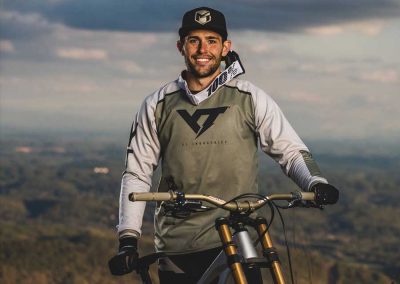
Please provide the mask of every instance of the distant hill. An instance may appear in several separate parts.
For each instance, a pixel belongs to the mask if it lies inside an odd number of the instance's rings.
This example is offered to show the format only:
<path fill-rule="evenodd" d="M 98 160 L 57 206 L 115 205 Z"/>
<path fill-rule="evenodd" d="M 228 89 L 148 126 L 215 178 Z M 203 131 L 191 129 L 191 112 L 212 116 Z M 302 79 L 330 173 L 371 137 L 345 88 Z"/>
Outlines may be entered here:
<path fill-rule="evenodd" d="M 55 136 L 11 136 L 0 139 L 0 283 L 137 283 L 137 276 L 112 277 L 107 270 L 106 261 L 115 253 L 117 245 L 115 231 L 117 221 L 120 180 L 125 158 L 125 141 L 116 142 L 108 137 L 96 136 L 72 136 L 68 138 Z M 344 143 L 339 146 L 326 149 L 318 143 L 310 146 L 323 172 L 331 183 L 341 190 L 340 203 L 321 211 L 314 209 L 298 209 L 283 211 L 289 242 L 292 252 L 297 283 L 340 283 L 389 283 L 400 280 L 400 256 L 398 252 L 400 229 L 400 222 L 393 222 L 400 212 L 397 202 L 400 198 L 399 158 L 390 154 L 396 152 L 388 146 L 382 150 L 371 149 L 371 145 L 362 146 Z M 259 182 L 261 191 L 265 193 L 294 191 L 296 187 L 293 182 L 284 176 L 278 166 L 264 155 L 260 155 L 260 169 Z M 140 243 L 142 254 L 152 252 L 152 213 L 155 205 L 149 205 L 146 214 L 143 238 Z M 283 260 L 287 263 L 281 222 L 276 218 L 272 226 L 271 232 Z"/>

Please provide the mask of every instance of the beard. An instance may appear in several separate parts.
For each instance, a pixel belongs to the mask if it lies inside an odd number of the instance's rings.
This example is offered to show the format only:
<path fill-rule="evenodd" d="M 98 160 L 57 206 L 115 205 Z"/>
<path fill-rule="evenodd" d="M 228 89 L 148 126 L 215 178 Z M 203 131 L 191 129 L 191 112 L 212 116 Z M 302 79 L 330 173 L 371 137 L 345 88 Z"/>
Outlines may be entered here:
<path fill-rule="evenodd" d="M 198 66 L 197 65 L 192 63 L 188 58 L 185 59 L 186 63 L 187 69 L 192 75 L 198 78 L 205 78 L 210 76 L 214 74 L 220 67 L 220 65 L 222 60 L 222 56 L 221 54 L 218 58 L 214 57 L 213 58 L 215 63 L 211 65 L 206 68 L 198 68 Z"/>

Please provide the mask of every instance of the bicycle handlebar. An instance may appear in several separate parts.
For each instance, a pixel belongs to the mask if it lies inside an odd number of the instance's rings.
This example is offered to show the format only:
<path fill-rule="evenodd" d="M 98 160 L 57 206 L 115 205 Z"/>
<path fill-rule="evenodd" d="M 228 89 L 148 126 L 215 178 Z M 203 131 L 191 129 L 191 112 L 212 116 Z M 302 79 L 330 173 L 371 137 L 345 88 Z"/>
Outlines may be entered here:
<path fill-rule="evenodd" d="M 180 192 L 172 191 L 167 192 L 157 192 L 137 193 L 133 193 L 129 194 L 129 201 L 176 201 L 182 196 L 187 200 L 195 200 L 204 201 L 217 206 L 226 210 L 236 212 L 243 212 L 252 211 L 257 209 L 263 206 L 266 202 L 274 200 L 297 201 L 315 201 L 315 192 L 307 192 L 297 191 L 285 194 L 274 194 L 267 196 L 266 195 L 264 199 L 260 199 L 256 201 L 226 201 L 218 198 L 214 196 L 201 194 L 184 194 Z"/>

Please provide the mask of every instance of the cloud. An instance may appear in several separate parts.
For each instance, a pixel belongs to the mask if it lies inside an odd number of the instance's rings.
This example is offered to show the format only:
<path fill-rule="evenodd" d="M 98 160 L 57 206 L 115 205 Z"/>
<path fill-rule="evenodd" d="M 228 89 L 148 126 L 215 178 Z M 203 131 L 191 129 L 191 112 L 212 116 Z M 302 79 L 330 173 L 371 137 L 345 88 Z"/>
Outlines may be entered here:
<path fill-rule="evenodd" d="M 250 51 L 254 53 L 254 54 L 258 54 L 260 55 L 269 53 L 271 50 L 270 46 L 266 42 L 262 42 L 258 44 L 254 44 L 254 45 L 250 47 Z"/>
<path fill-rule="evenodd" d="M 120 68 L 124 71 L 130 74 L 139 74 L 143 72 L 143 68 L 140 65 L 133 61 L 124 61 L 117 63 Z"/>
<path fill-rule="evenodd" d="M 93 49 L 73 48 L 61 48 L 56 50 L 56 55 L 61 58 L 71 59 L 78 60 L 104 60 L 108 59 L 108 55 L 107 51 L 100 49 Z"/>
<path fill-rule="evenodd" d="M 363 73 L 360 75 L 360 79 L 366 81 L 370 81 L 382 83 L 394 83 L 398 82 L 399 78 L 398 74 L 396 70 L 377 70 Z"/>
<path fill-rule="evenodd" d="M 56 24 L 49 22 L 42 14 L 30 12 L 26 13 L 22 13 L 17 11 L 0 11 L 0 32 L 3 39 L 28 39 L 35 38 L 42 35 L 46 35 L 52 32 L 54 27 Z"/>
<path fill-rule="evenodd" d="M 10 53 L 15 51 L 15 48 L 12 42 L 13 41 L 7 40 L 0 40 L 0 52 Z"/>
<path fill-rule="evenodd" d="M 375 36 L 380 34 L 383 30 L 386 24 L 384 21 L 380 20 L 373 20 L 375 21 L 359 22 L 355 22 L 347 24 L 347 27 L 351 30 L 353 30 L 359 32 L 368 36 Z"/>
<path fill-rule="evenodd" d="M 227 17 L 228 27 L 232 29 L 274 31 L 302 31 L 307 28 L 329 26 L 344 22 L 358 22 L 373 19 L 385 19 L 400 16 L 400 5 L 398 1 L 392 0 L 349 0 L 280 0 L 260 1 L 234 0 L 228 5 L 223 0 L 215 1 L 208 0 L 202 3 L 224 12 Z M 25 1 L 5 0 L 4 7 L 11 11 L 18 11 L 22 13 L 37 13 L 49 21 L 60 23 L 70 27 L 93 30 L 146 31 L 177 31 L 180 25 L 182 15 L 186 11 L 200 5 L 197 1 L 191 0 L 185 1 L 175 0 L 165 1 L 159 0 L 149 2 L 144 0 L 132 1 L 78 0 L 42 1 Z M 332 27 L 329 32 L 336 32 Z"/>
<path fill-rule="evenodd" d="M 177 12 L 166 9 L 167 18 L 149 17 L 154 14 L 138 16 L 136 11 L 130 17 L 114 18 L 114 21 L 144 22 L 150 26 L 141 29 L 139 22 L 137 27 L 112 29 L 108 26 L 110 19 L 108 15 L 97 15 L 97 7 L 87 20 L 98 21 L 96 28 L 86 28 L 77 22 L 73 25 L 67 23 L 55 14 L 48 16 L 49 11 L 65 1 L 59 0 L 45 9 L 17 8 L 0 14 L 0 20 L 8 25 L 0 27 L 7 31 L 8 37 L 1 37 L 0 48 L 16 51 L 2 54 L 0 83 L 1 87 L 3 124 L 24 126 L 27 121 L 34 123 L 36 127 L 50 127 L 59 128 L 70 127 L 70 119 L 76 121 L 76 128 L 94 127 L 98 129 L 122 127 L 125 133 L 131 122 L 132 117 L 145 96 L 151 93 L 158 87 L 175 78 L 184 67 L 184 60 L 175 48 L 177 36 L 176 29 L 179 25 L 182 10 L 186 10 L 186 2 Z M 351 36 L 355 33 L 370 35 L 379 34 L 388 22 L 384 20 L 350 20 L 342 21 L 334 16 L 325 20 L 297 19 L 301 15 L 300 7 L 287 10 L 259 11 L 255 8 L 266 4 L 260 1 L 252 1 L 243 13 L 234 15 L 237 8 L 222 7 L 227 10 L 229 27 L 242 28 L 231 33 L 235 49 L 239 52 L 247 72 L 245 77 L 273 96 L 285 112 L 299 128 L 299 132 L 315 137 L 321 136 L 318 128 L 327 123 L 332 123 L 332 135 L 340 133 L 349 137 L 354 136 L 353 129 L 360 129 L 360 136 L 364 133 L 382 133 L 379 126 L 373 127 L 361 115 L 368 115 L 383 125 L 392 120 L 394 130 L 400 129 L 394 114 L 388 118 L 388 107 L 395 108 L 399 103 L 398 89 L 399 75 L 397 49 L 398 38 L 389 36 L 391 31 L 396 32 L 395 27 L 386 30 L 379 38 Z M 328 38 L 291 33 L 271 33 L 274 27 L 264 28 L 271 23 L 279 24 L 279 21 L 289 21 L 274 29 L 278 31 L 304 31 L 306 27 L 338 26 L 345 36 Z M 283 19 L 259 17 L 263 13 Z M 162 28 L 156 26 L 163 20 L 170 17 Z M 253 30 L 250 20 L 261 23 Z M 272 1 L 267 2 L 279 6 L 289 2 L 281 0 L 282 4 Z M 67 119 L 51 120 L 53 114 Z M 103 0 L 97 0 L 101 8 L 107 5 Z M 229 6 L 239 4 L 244 2 L 234 0 Z M 360 109 L 360 115 L 354 116 L 354 109 Z M 82 9 L 86 9 L 86 1 L 81 1 Z M 339 127 L 339 123 L 344 123 L 346 128 Z M 366 17 L 362 7 L 359 12 Z M 23 3 L 39 3 L 32 0 Z M 374 98 L 380 102 L 373 102 Z"/>
<path fill-rule="evenodd" d="M 113 40 L 114 40 L 113 46 L 121 51 L 128 52 L 132 53 L 141 50 L 145 50 L 152 46 L 155 46 L 159 42 L 160 38 L 160 34 L 151 33 L 125 32 L 114 32 Z"/>
<path fill-rule="evenodd" d="M 357 21 L 339 24 L 331 25 L 327 25 L 311 27 L 305 29 L 306 32 L 313 35 L 324 36 L 329 36 L 338 35 L 347 32 L 354 32 L 362 34 L 368 36 L 376 36 L 380 34 L 383 30 L 385 26 L 385 22 L 381 20 L 373 20 L 369 21 Z"/>
<path fill-rule="evenodd" d="M 309 34 L 326 36 L 335 35 L 339 35 L 337 34 L 343 33 L 343 27 L 336 25 L 331 25 L 327 26 L 323 26 L 311 27 L 304 30 Z"/>
<path fill-rule="evenodd" d="M 302 63 L 297 66 L 294 67 L 295 70 L 299 70 L 301 72 L 308 72 L 316 74 L 332 75 L 336 75 L 341 73 L 345 68 L 346 67 L 342 64 L 322 63 L 315 63 L 317 62 L 312 63 L 308 62 L 309 63 Z"/>
<path fill-rule="evenodd" d="M 332 102 L 327 101 L 322 95 L 318 95 L 307 91 L 301 90 L 295 90 L 286 95 L 285 94 L 285 99 L 293 104 L 295 104 L 300 103 L 304 105 L 305 104 L 316 106 L 324 105 L 328 105 Z"/>

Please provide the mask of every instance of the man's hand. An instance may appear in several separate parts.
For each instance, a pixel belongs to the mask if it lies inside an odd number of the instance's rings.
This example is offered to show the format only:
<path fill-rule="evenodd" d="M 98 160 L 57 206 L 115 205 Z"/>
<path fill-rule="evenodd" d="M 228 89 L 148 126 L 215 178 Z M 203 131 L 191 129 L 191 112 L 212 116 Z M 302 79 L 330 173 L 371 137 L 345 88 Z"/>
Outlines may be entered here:
<path fill-rule="evenodd" d="M 137 245 L 137 238 L 133 237 L 126 237 L 121 239 L 120 238 L 119 251 L 117 255 L 110 259 L 108 263 L 111 274 L 116 275 L 124 275 L 131 272 L 136 269 L 137 265 L 138 258 Z"/>
<path fill-rule="evenodd" d="M 319 183 L 316 184 L 311 187 L 311 191 L 315 193 L 315 201 L 317 205 L 321 205 L 334 204 L 338 201 L 339 197 L 339 191 L 333 186 L 329 184 Z"/>

